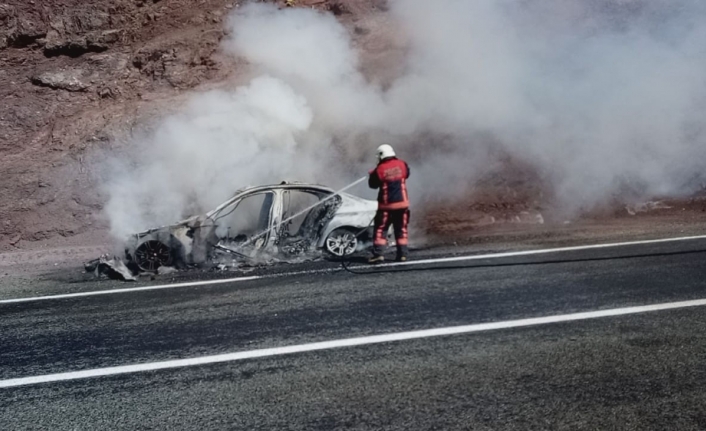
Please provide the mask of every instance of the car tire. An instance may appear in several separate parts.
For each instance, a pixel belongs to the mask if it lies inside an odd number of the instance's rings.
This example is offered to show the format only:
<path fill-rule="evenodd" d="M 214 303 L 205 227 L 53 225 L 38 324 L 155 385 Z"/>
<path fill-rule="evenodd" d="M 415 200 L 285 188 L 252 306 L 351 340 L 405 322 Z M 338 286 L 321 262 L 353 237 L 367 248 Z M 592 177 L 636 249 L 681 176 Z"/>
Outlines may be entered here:
<path fill-rule="evenodd" d="M 338 228 L 329 233 L 329 234 L 324 242 L 324 249 L 331 256 L 339 258 L 354 254 L 358 246 L 359 242 L 358 238 L 356 236 L 357 232 L 350 228 Z"/>
<path fill-rule="evenodd" d="M 169 246 L 158 240 L 149 240 L 142 243 L 135 249 L 134 256 L 135 264 L 142 270 L 148 272 L 156 272 L 160 267 L 167 266 L 172 266 L 174 263 L 174 252 Z"/>

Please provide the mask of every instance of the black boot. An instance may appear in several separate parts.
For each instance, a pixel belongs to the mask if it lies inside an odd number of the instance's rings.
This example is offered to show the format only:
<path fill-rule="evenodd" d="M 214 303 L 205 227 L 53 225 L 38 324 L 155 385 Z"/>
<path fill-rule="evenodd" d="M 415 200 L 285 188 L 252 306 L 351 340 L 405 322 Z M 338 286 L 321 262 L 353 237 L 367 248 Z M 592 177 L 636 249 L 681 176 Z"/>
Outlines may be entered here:
<path fill-rule="evenodd" d="M 408 247 L 406 246 L 398 246 L 397 249 L 397 254 L 396 261 L 399 262 L 406 262 L 408 259 Z"/>

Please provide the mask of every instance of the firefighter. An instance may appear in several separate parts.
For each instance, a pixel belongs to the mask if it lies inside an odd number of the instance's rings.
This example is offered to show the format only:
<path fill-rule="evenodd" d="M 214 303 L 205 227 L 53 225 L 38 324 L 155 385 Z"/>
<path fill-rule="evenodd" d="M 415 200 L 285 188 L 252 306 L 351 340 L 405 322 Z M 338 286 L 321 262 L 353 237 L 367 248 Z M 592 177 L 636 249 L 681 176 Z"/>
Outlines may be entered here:
<path fill-rule="evenodd" d="M 387 244 L 387 233 L 391 225 L 393 226 L 397 250 L 397 261 L 406 261 L 408 257 L 408 226 L 410 214 L 406 181 L 409 177 L 410 171 L 408 164 L 404 161 L 397 158 L 394 149 L 389 145 L 381 145 L 377 150 L 378 166 L 369 173 L 368 186 L 373 189 L 379 189 L 378 196 L 378 208 L 375 218 L 373 252 L 373 256 L 369 259 L 369 263 L 379 263 L 384 262 L 383 252 Z"/>

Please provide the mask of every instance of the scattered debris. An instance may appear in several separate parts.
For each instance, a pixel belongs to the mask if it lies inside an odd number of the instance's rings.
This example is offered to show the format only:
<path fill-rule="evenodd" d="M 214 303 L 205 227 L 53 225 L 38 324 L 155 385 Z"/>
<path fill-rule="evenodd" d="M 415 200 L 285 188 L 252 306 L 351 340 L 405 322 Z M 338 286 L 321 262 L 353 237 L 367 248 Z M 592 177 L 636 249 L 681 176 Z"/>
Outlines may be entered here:
<path fill-rule="evenodd" d="M 10 245 L 14 246 L 20 241 L 22 237 L 21 234 L 18 234 L 10 240 Z"/>
<path fill-rule="evenodd" d="M 641 213 L 659 209 L 671 209 L 672 207 L 668 206 L 662 201 L 652 201 L 643 203 L 631 205 L 626 205 L 625 208 L 629 215 L 633 216 L 637 214 L 637 213 Z"/>
<path fill-rule="evenodd" d="M 177 272 L 177 269 L 173 267 L 163 266 L 158 268 L 157 273 L 160 275 L 168 275 Z"/>
<path fill-rule="evenodd" d="M 535 224 L 544 224 L 544 219 L 541 213 L 537 212 L 523 211 L 516 216 L 514 221 L 518 223 Z"/>
<path fill-rule="evenodd" d="M 99 258 L 86 263 L 84 267 L 86 271 L 94 273 L 96 277 L 100 277 L 102 275 L 114 280 L 127 281 L 137 281 L 136 277 L 123 261 L 122 259 L 115 257 L 111 258 L 107 255 L 104 255 Z"/>

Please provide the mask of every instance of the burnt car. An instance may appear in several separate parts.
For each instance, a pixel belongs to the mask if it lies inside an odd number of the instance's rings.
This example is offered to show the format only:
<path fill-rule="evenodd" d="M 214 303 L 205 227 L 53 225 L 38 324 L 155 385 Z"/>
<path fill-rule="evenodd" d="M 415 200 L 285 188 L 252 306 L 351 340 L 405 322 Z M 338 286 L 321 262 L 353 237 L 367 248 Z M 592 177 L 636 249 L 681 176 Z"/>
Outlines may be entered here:
<path fill-rule="evenodd" d="M 181 267 L 208 263 L 225 254 L 235 258 L 250 259 L 262 255 L 287 257 L 298 256 L 308 252 L 322 250 L 329 255 L 337 257 L 347 256 L 355 252 L 372 236 L 372 223 L 377 207 L 377 202 L 360 198 L 347 193 L 337 193 L 326 186 L 298 183 L 281 183 L 281 184 L 245 188 L 236 192 L 233 197 L 206 214 L 194 216 L 173 225 L 152 229 L 132 235 L 126 245 L 125 254 L 128 263 L 144 271 L 154 271 L 163 266 Z"/>

